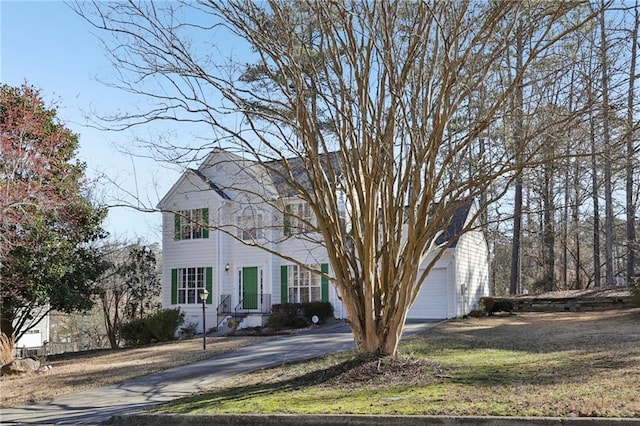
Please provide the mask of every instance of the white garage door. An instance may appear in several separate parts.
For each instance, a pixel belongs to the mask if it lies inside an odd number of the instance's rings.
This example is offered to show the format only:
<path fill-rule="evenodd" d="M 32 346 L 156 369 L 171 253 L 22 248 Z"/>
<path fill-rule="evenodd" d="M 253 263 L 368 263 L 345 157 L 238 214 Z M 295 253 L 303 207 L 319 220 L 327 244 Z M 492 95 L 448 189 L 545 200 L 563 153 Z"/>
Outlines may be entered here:
<path fill-rule="evenodd" d="M 414 303 L 410 309 L 407 318 L 410 319 L 442 319 L 449 318 L 447 296 L 447 268 L 436 268 L 431 270 L 427 278 L 423 284 L 421 290 Z"/>

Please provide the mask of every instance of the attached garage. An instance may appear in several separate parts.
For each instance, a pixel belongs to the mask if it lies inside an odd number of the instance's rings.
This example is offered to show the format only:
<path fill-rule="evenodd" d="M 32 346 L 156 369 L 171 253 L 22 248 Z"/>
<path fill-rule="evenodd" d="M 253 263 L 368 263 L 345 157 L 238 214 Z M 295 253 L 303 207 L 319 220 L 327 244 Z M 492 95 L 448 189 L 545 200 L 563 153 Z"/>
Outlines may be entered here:
<path fill-rule="evenodd" d="M 408 319 L 442 319 L 450 317 L 448 287 L 449 289 L 447 268 L 435 268 L 430 271 L 414 303 L 410 309 L 407 316 Z"/>
<path fill-rule="evenodd" d="M 408 313 L 407 319 L 444 319 L 460 317 L 477 308 L 480 297 L 490 295 L 489 276 L 489 255 L 486 241 L 482 232 L 476 228 L 464 233 L 459 233 L 472 215 L 471 205 L 456 211 L 451 220 L 449 228 L 435 241 L 437 245 L 443 244 L 453 238 L 454 240 L 436 263 L 423 284 L 420 292 Z M 429 262 L 429 257 L 423 263 L 424 268 Z"/>

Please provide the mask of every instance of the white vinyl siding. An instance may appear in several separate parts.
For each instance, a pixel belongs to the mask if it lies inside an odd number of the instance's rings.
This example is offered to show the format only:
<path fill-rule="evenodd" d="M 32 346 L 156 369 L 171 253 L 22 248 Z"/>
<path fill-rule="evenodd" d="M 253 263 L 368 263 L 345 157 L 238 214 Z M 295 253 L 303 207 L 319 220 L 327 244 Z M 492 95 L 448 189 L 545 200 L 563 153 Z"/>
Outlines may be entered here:
<path fill-rule="evenodd" d="M 488 249 L 482 233 L 478 231 L 471 231 L 461 237 L 456 250 L 456 262 L 457 304 L 456 306 L 457 316 L 461 316 L 467 314 L 473 309 L 478 309 L 478 302 L 480 297 L 490 295 L 488 259 Z"/>

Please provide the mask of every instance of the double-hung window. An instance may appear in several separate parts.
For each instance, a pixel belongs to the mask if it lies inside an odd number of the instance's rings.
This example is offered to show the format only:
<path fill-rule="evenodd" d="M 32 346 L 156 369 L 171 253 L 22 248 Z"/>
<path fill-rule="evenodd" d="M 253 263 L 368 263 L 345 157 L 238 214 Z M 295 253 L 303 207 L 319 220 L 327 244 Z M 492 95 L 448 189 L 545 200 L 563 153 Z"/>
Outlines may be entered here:
<path fill-rule="evenodd" d="M 307 265 L 314 270 L 320 270 L 324 276 L 322 276 L 298 265 L 281 265 L 280 288 L 280 297 L 281 303 L 300 303 L 316 301 L 329 302 L 329 282 L 326 275 L 329 274 L 329 266 L 326 262 L 319 265 Z"/>
<path fill-rule="evenodd" d="M 175 225 L 175 232 L 174 236 L 175 240 L 201 239 L 209 237 L 208 222 L 209 221 L 208 208 L 200 208 L 202 209 L 183 210 L 175 213 L 174 219 Z"/>
<path fill-rule="evenodd" d="M 313 215 L 309 204 L 305 202 L 296 202 L 285 205 L 284 226 L 284 232 L 285 236 L 310 232 L 313 228 Z"/>
<path fill-rule="evenodd" d="M 211 303 L 212 297 L 212 267 L 188 267 L 186 268 L 178 268 L 172 270 L 172 304 L 197 304 L 202 303 L 199 296 L 205 288 L 209 293 L 206 303 Z"/>
<path fill-rule="evenodd" d="M 256 240 L 264 238 L 263 231 L 263 215 L 251 207 L 245 207 L 237 218 L 237 237 L 245 241 L 250 240 Z"/>

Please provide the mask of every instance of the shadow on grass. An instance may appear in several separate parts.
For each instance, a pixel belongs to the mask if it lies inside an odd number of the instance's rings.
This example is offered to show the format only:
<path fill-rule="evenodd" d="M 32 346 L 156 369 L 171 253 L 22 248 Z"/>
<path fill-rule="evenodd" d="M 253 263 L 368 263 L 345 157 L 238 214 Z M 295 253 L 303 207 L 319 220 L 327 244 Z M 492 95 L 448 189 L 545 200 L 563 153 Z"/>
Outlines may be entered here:
<path fill-rule="evenodd" d="M 435 356 L 444 359 L 457 357 L 450 373 L 453 382 L 463 384 L 486 387 L 504 384 L 555 384 L 569 381 L 577 383 L 586 382 L 600 375 L 606 375 L 613 371 L 636 371 L 640 369 L 640 308 L 602 313 L 577 314 L 573 313 L 530 313 L 513 316 L 453 321 L 431 330 L 409 341 L 400 349 L 416 356 Z"/>
<path fill-rule="evenodd" d="M 444 369 L 434 374 L 435 370 L 421 371 L 419 381 L 392 380 L 369 387 L 369 383 L 343 383 L 349 372 L 365 371 L 364 367 L 373 358 L 353 358 L 328 367 L 308 365 L 315 370 L 302 373 L 298 376 L 277 378 L 282 370 L 275 369 L 264 382 L 233 386 L 179 400 L 163 407 L 163 411 L 178 413 L 190 413 L 209 410 L 230 403 L 246 408 L 250 400 L 310 388 L 309 393 L 318 387 L 343 394 L 365 388 L 372 395 L 379 389 L 399 388 L 405 391 L 413 388 L 438 387 L 451 385 L 477 388 L 484 394 L 493 388 L 514 385 L 586 385 L 586 389 L 597 380 L 619 380 L 606 377 L 614 372 L 632 372 L 631 377 L 640 372 L 640 309 L 598 315 L 552 314 L 519 315 L 509 318 L 491 318 L 455 321 L 436 327 L 401 344 L 400 352 L 414 359 L 431 359 L 441 363 Z M 250 380 L 257 377 L 249 374 L 242 377 Z"/>
<path fill-rule="evenodd" d="M 583 315 L 575 313 L 534 313 L 520 314 L 509 317 L 490 317 L 478 319 L 456 320 L 428 330 L 416 339 L 409 340 L 409 346 L 414 346 L 413 351 L 421 346 L 414 343 L 419 342 L 426 344 L 425 353 L 429 352 L 429 343 L 434 342 L 439 343 L 446 342 L 449 348 L 453 347 L 461 349 L 486 349 L 509 350 L 531 353 L 555 353 L 553 352 L 609 349 L 616 346 L 631 347 L 640 345 L 640 308 L 601 313 L 590 313 Z"/>
<path fill-rule="evenodd" d="M 227 402 L 237 402 L 276 393 L 294 391 L 322 384 L 374 360 L 374 357 L 354 357 L 335 365 L 310 371 L 299 376 L 281 380 L 231 387 L 200 394 L 163 405 L 163 411 L 169 411 L 175 413 L 189 413 L 199 410 L 204 410 L 213 406 Z"/>

